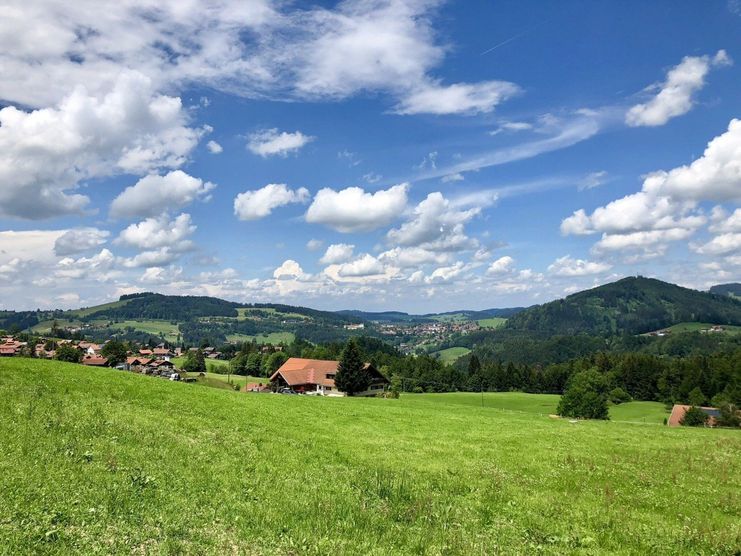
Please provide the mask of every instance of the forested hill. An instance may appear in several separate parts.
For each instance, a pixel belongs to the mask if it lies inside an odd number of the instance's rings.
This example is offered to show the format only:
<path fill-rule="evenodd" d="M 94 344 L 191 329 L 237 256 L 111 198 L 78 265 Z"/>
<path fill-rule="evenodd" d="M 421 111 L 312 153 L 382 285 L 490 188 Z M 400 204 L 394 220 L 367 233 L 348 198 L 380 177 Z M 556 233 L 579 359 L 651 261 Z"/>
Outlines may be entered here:
<path fill-rule="evenodd" d="M 246 304 L 228 301 L 213 297 L 201 296 L 175 296 L 147 292 L 121 296 L 119 302 L 101 306 L 101 310 L 90 309 L 87 316 L 98 318 L 103 317 L 115 319 L 159 319 L 182 322 L 205 317 L 238 317 L 238 308 L 276 311 L 287 314 L 302 315 L 316 320 L 340 324 L 357 320 L 330 312 L 283 304 L 263 303 Z"/>
<path fill-rule="evenodd" d="M 532 332 L 544 336 L 586 333 L 592 335 L 609 336 L 619 334 L 639 334 L 659 329 L 682 322 L 701 322 L 741 325 L 741 301 L 731 297 L 702 292 L 653 279 L 641 277 L 628 277 L 618 281 L 574 294 L 565 298 L 527 309 L 510 317 L 506 324 L 507 329 Z"/>
<path fill-rule="evenodd" d="M 731 296 L 741 298 L 741 283 L 729 283 L 727 284 L 723 284 L 712 286 L 708 291 L 713 294 Z"/>
<path fill-rule="evenodd" d="M 120 299 L 125 304 L 113 304 L 100 311 L 92 313 L 97 317 L 105 317 L 115 319 L 162 319 L 174 321 L 184 321 L 199 317 L 212 316 L 237 317 L 238 313 L 236 309 L 240 304 L 211 297 L 199 296 L 174 296 L 152 293 L 124 295 Z"/>

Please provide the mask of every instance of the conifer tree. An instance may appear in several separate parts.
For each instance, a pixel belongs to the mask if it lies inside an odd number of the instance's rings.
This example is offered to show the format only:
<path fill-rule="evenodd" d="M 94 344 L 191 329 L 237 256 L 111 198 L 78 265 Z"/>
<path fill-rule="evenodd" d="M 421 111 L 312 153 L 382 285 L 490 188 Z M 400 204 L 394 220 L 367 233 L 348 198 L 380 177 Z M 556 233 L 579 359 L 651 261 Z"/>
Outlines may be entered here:
<path fill-rule="evenodd" d="M 335 378 L 335 385 L 341 391 L 351 396 L 358 392 L 366 391 L 370 384 L 370 375 L 364 367 L 359 348 L 355 339 L 350 339 L 343 350 L 337 372 Z"/>

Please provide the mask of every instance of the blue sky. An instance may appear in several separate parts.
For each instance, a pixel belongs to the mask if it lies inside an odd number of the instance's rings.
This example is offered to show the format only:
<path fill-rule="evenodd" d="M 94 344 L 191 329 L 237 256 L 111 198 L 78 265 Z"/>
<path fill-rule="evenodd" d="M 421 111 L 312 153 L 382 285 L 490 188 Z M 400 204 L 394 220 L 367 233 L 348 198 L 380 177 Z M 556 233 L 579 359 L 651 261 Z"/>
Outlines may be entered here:
<path fill-rule="evenodd" d="M 332 309 L 351 308 L 424 312 L 524 305 L 542 302 L 628 275 L 648 275 L 700 289 L 741 278 L 741 88 L 741 4 L 737 0 L 710 2 L 445 2 L 434 0 L 360 0 L 340 2 L 211 1 L 194 3 L 125 0 L 104 8 L 43 2 L 13 8 L 0 23 L 0 101 L 0 303 L 3 308 L 70 307 L 95 304 L 134 291 L 211 295 L 247 302 L 272 301 Z"/>

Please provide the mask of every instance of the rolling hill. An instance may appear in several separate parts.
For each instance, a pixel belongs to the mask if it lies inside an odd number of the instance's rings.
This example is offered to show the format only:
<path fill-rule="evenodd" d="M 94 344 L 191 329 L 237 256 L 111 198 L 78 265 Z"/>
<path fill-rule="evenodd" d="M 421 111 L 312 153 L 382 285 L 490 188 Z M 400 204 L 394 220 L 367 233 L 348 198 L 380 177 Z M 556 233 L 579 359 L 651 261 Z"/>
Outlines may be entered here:
<path fill-rule="evenodd" d="M 601 336 L 644 333 L 684 322 L 705 322 L 717 324 L 741 325 L 741 301 L 729 297 L 689 289 L 655 279 L 640 277 L 628 277 L 615 282 L 573 294 L 565 298 L 529 308 L 510 317 L 505 325 L 505 329 L 531 332 L 541 336 L 558 335 L 569 335 L 582 333 Z"/>

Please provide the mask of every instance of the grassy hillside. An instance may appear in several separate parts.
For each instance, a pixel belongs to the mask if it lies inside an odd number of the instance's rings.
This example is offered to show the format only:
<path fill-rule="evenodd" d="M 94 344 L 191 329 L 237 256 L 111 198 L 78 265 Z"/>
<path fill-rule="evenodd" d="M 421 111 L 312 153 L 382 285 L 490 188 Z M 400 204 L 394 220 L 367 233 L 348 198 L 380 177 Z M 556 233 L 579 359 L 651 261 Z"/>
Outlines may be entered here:
<path fill-rule="evenodd" d="M 455 393 L 431 394 L 404 394 L 416 398 L 417 402 L 425 401 L 438 404 L 474 406 L 508 411 L 530 413 L 541 415 L 555 414 L 560 396 L 549 394 L 534 394 L 519 392 L 488 392 L 482 393 L 459 392 Z M 634 401 L 618 405 L 611 406 L 609 411 L 611 420 L 640 423 L 663 424 L 663 420 L 669 416 L 669 412 L 665 409 L 664 404 L 657 402 Z"/>
<path fill-rule="evenodd" d="M 736 431 L 683 429 L 604 422 L 571 423 L 537 415 L 462 404 L 431 402 L 427 396 L 405 396 L 400 400 L 319 398 L 239 393 L 165 381 L 128 373 L 43 361 L 0 359 L 0 547 L 7 554 L 39 553 L 452 554 L 533 553 L 568 554 L 735 554 L 741 547 L 741 438 Z"/>
<path fill-rule="evenodd" d="M 454 362 L 461 357 L 471 352 L 471 350 L 467 348 L 463 347 L 452 347 L 430 353 L 433 357 L 437 357 L 443 362 L 448 364 Z"/>
<path fill-rule="evenodd" d="M 670 326 L 682 322 L 713 322 L 719 324 L 741 325 L 741 301 L 731 298 L 693 290 L 653 279 L 638 277 L 632 277 L 574 294 L 562 299 L 527 309 L 510 317 L 505 325 L 507 329 L 540 333 L 544 335 L 588 333 L 607 336 L 626 333 L 638 334 Z"/>
<path fill-rule="evenodd" d="M 507 319 L 502 317 L 490 317 L 492 318 L 481 319 L 476 322 L 483 328 L 496 329 L 502 327 L 506 323 Z"/>

